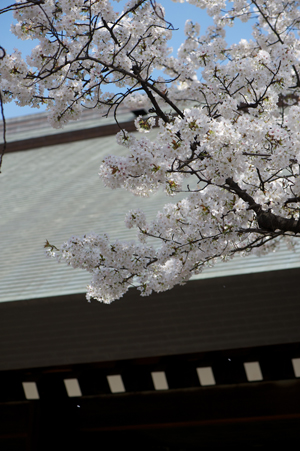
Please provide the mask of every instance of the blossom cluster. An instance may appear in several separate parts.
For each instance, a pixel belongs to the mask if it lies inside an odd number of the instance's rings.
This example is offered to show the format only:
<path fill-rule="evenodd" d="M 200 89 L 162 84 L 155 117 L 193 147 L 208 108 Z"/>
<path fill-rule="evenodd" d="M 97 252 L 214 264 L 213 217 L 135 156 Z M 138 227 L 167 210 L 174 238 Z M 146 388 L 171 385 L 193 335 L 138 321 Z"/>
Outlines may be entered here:
<path fill-rule="evenodd" d="M 255 252 L 259 254 L 273 250 L 281 238 L 291 243 L 300 233 L 299 211 L 300 195 L 300 43 L 299 36 L 300 13 L 297 1 L 273 0 L 234 0 L 229 11 L 225 0 L 186 0 L 197 7 L 205 8 L 214 20 L 214 25 L 207 28 L 201 36 L 199 23 L 188 20 L 185 27 L 186 38 L 174 57 L 168 43 L 172 34 L 172 27 L 162 6 L 148 0 L 130 0 L 119 14 L 109 0 L 92 1 L 78 0 L 45 0 L 20 8 L 14 7 L 17 23 L 11 30 L 22 39 L 39 39 L 39 44 L 25 62 L 17 51 L 0 60 L 1 84 L 3 103 L 16 99 L 19 104 L 37 106 L 46 102 L 50 123 L 60 128 L 71 119 L 78 119 L 83 108 L 99 108 L 99 114 L 108 114 L 122 103 L 131 109 L 148 108 L 150 114 L 136 118 L 135 124 L 138 133 L 131 134 L 122 129 L 115 138 L 125 151 L 122 156 L 107 156 L 98 171 L 104 184 L 112 189 L 123 188 L 139 196 L 149 196 L 162 188 L 173 202 L 166 204 L 153 221 L 148 221 L 142 210 L 130 211 L 125 220 L 126 227 L 137 229 L 136 242 L 110 242 L 108 236 L 88 235 L 72 238 L 57 249 L 50 245 L 48 253 L 60 261 L 89 271 L 93 277 L 86 296 L 108 303 L 120 297 L 133 285 L 144 295 L 172 288 L 175 284 L 182 283 L 219 259 L 227 260 L 237 253 Z M 229 46 L 226 41 L 226 27 L 235 25 L 238 20 L 244 22 L 253 20 L 253 38 Z M 108 93 L 110 83 L 121 89 L 118 94 Z M 27 0 L 19 0 L 18 5 L 28 4 Z"/>

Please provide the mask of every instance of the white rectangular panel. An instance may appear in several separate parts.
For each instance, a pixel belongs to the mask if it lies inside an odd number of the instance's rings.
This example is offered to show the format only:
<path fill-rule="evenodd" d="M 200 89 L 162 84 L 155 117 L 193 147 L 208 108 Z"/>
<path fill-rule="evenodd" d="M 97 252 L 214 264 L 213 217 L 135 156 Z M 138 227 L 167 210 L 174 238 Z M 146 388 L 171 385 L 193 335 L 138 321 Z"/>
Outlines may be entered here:
<path fill-rule="evenodd" d="M 35 382 L 22 382 L 23 388 L 25 395 L 26 399 L 40 399 L 39 396 L 38 389 L 37 391 L 37 386 Z"/>
<path fill-rule="evenodd" d="M 201 386 L 205 386 L 214 385 L 216 384 L 213 372 L 211 367 L 199 367 L 198 369 L 197 367 L 197 372 L 198 376 Z"/>
<path fill-rule="evenodd" d="M 263 378 L 259 363 L 260 362 L 256 361 L 254 362 L 248 362 L 244 363 L 244 366 L 246 374 L 248 381 L 258 381 L 263 380 Z"/>
<path fill-rule="evenodd" d="M 294 358 L 296 359 L 292 359 L 292 363 L 294 371 L 295 377 L 300 377 L 300 358 Z"/>
<path fill-rule="evenodd" d="M 71 397 L 81 397 L 82 395 L 78 380 L 75 378 L 73 379 L 64 379 L 64 382 L 68 396 Z"/>
<path fill-rule="evenodd" d="M 127 391 L 125 389 L 121 375 L 109 375 L 111 376 L 107 376 L 108 383 L 111 391 L 113 393 L 119 393 Z"/>
<path fill-rule="evenodd" d="M 169 387 L 168 384 L 166 377 L 165 372 L 161 371 L 162 372 L 151 372 L 152 379 L 154 386 L 155 390 L 168 390 Z"/>

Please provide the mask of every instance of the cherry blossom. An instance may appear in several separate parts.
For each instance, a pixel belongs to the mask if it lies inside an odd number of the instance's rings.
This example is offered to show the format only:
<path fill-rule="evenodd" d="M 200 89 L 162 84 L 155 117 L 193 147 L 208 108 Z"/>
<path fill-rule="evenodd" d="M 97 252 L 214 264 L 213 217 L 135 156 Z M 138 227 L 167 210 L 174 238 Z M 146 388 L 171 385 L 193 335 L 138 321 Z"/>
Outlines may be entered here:
<path fill-rule="evenodd" d="M 98 172 L 103 183 L 111 189 L 122 188 L 138 196 L 150 196 L 158 190 L 165 190 L 166 204 L 153 221 L 149 221 L 141 210 L 127 212 L 124 226 L 138 230 L 135 242 L 111 242 L 108 236 L 89 234 L 82 237 L 72 237 L 59 248 L 46 243 L 49 255 L 74 267 L 89 271 L 92 277 L 86 296 L 108 303 L 121 297 L 133 285 L 144 295 L 166 290 L 183 283 L 220 259 L 225 261 L 238 254 L 271 252 L 284 239 L 290 246 L 300 234 L 299 204 L 300 200 L 300 109 L 299 105 L 300 73 L 299 7 L 297 1 L 271 0 L 234 0 L 229 9 L 226 0 L 188 0 L 195 8 L 195 18 L 199 17 L 199 23 L 187 20 L 185 28 L 185 38 L 174 57 L 169 44 L 173 27 L 164 8 L 153 0 L 130 0 L 120 12 L 119 4 L 105 0 L 50 0 L 34 1 L 20 0 L 11 7 L 18 22 L 11 29 L 20 39 L 38 39 L 39 43 L 25 62 L 17 50 L 11 55 L 6 54 L 0 61 L 2 104 L 14 100 L 20 104 L 35 107 L 46 104 L 50 123 L 58 129 L 73 119 L 79 119 L 84 108 L 98 108 L 100 116 L 112 113 L 118 118 L 118 109 L 121 104 L 133 109 L 146 108 L 149 115 L 138 117 L 135 122 L 137 133 L 118 132 L 116 139 L 126 152 L 121 156 L 111 155 L 105 158 Z M 226 41 L 226 28 L 240 22 L 253 21 L 253 37 L 230 45 Z M 197 7 L 205 8 L 215 23 L 202 32 L 203 26 Z M 109 91 L 109 85 L 116 85 L 119 89 L 117 94 Z M 156 138 L 148 132 L 156 129 Z"/>

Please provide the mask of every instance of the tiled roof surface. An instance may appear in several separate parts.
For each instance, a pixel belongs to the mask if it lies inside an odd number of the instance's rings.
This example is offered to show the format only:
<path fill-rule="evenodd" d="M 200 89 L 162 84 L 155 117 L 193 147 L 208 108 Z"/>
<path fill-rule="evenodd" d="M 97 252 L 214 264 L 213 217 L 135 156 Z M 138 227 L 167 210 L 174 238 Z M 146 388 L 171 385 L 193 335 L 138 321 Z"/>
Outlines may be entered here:
<path fill-rule="evenodd" d="M 149 219 L 153 218 L 160 205 L 173 200 L 160 193 L 148 199 L 137 198 L 126 192 L 119 190 L 112 191 L 103 187 L 97 173 L 104 156 L 110 153 L 124 152 L 116 143 L 114 136 L 94 139 L 88 139 L 88 129 L 93 121 L 88 119 L 83 123 L 87 130 L 87 141 L 64 144 L 26 151 L 10 153 L 4 156 L 0 184 L 1 205 L 0 226 L 0 302 L 55 296 L 76 293 L 83 293 L 90 278 L 89 273 L 60 265 L 45 257 L 43 246 L 47 238 L 50 243 L 59 245 L 73 235 L 82 235 L 91 231 L 98 233 L 108 232 L 112 239 L 133 239 L 136 231 L 126 229 L 123 223 L 124 216 L 129 209 L 139 207 L 145 210 Z M 196 278 L 215 277 L 300 267 L 299 254 L 291 252 L 282 247 L 278 252 L 260 258 L 253 256 L 235 258 L 226 264 L 221 263 L 206 271 Z M 23 126 L 23 133 L 19 121 L 18 139 L 28 137 L 28 128 Z M 31 126 L 39 122 L 38 116 L 32 116 Z M 128 119 L 130 113 L 124 113 L 124 121 Z M 10 126 L 12 134 L 13 122 Z"/>

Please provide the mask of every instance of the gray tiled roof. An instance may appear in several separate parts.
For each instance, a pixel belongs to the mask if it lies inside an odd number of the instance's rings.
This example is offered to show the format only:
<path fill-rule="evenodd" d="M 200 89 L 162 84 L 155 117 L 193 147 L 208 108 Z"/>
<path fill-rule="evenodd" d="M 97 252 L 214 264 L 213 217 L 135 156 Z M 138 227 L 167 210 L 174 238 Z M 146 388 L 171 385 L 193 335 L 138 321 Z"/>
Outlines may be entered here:
<path fill-rule="evenodd" d="M 45 257 L 43 246 L 47 238 L 50 242 L 58 245 L 73 235 L 80 235 L 93 231 L 97 233 L 109 232 L 111 239 L 133 239 L 136 231 L 126 229 L 123 223 L 124 216 L 129 209 L 137 207 L 143 208 L 150 219 L 155 216 L 158 206 L 173 199 L 166 199 L 163 193 L 156 194 L 151 198 L 141 199 L 119 190 L 112 191 L 103 187 L 97 175 L 102 159 L 106 154 L 123 152 L 112 136 L 24 151 L 11 153 L 4 156 L 0 185 L 1 206 L 0 225 L 0 302 L 20 300 L 84 292 L 90 277 L 88 273 L 55 263 Z M 300 267 L 299 255 L 282 248 L 276 253 L 259 258 L 254 256 L 238 257 L 225 264 L 221 263 L 201 274 L 198 278 L 202 278 Z M 19 131 L 19 137 L 29 137 L 25 129 L 24 136 Z M 85 125 L 88 129 L 90 124 L 87 119 Z M 124 116 L 127 121 L 129 113 Z M 35 119 L 32 115 L 33 124 Z"/>

